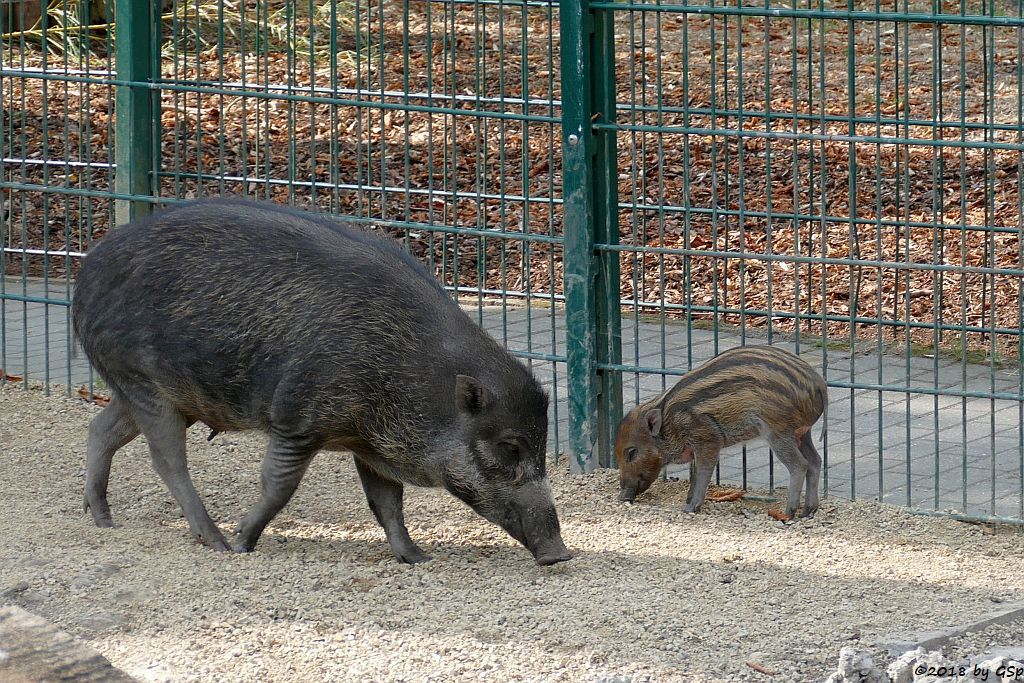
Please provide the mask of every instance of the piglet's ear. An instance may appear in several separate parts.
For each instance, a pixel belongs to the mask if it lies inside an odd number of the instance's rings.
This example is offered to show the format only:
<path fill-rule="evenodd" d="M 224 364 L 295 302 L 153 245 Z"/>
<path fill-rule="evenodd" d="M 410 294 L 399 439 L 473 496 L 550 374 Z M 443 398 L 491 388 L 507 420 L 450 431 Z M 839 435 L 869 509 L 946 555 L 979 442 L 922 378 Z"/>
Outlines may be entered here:
<path fill-rule="evenodd" d="M 492 405 L 492 394 L 477 379 L 471 376 L 461 374 L 456 376 L 455 389 L 455 398 L 458 409 L 462 412 L 473 415 L 483 412 Z"/>
<path fill-rule="evenodd" d="M 645 419 L 649 432 L 654 436 L 659 436 L 662 425 L 662 410 L 659 408 L 654 408 L 649 410 L 645 414 Z"/>

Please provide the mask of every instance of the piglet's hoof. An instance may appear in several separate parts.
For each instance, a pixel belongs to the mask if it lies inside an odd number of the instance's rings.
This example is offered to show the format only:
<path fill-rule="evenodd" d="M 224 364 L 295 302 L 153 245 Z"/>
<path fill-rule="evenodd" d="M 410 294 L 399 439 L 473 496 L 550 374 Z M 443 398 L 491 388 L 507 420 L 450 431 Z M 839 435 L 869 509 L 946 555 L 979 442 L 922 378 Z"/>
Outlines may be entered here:
<path fill-rule="evenodd" d="M 232 548 L 226 541 L 222 540 L 206 543 L 208 547 L 217 552 L 231 552 Z"/>

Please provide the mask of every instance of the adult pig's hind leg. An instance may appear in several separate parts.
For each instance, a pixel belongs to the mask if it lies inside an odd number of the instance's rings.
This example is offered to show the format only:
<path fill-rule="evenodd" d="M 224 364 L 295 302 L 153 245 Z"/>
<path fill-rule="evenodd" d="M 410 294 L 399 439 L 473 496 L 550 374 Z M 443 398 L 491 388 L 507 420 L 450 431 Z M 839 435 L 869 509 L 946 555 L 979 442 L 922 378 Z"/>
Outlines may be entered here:
<path fill-rule="evenodd" d="M 216 550 L 225 551 L 230 550 L 228 543 L 209 515 L 192 482 L 187 469 L 186 444 L 186 430 L 190 423 L 173 405 L 158 397 L 140 394 L 138 401 L 133 397 L 129 409 L 134 420 L 148 441 L 153 466 L 180 506 L 194 537 L 202 543 Z"/>
<path fill-rule="evenodd" d="M 127 410 L 126 402 L 118 393 L 114 392 L 108 405 L 92 419 L 88 429 L 85 484 L 83 510 L 91 513 L 96 526 L 110 528 L 115 527 L 107 499 L 107 493 L 112 461 L 115 452 L 138 436 L 140 430 Z"/>
<path fill-rule="evenodd" d="M 432 558 L 422 551 L 412 540 L 404 523 L 403 508 L 403 496 L 404 488 L 401 483 L 384 478 L 368 466 L 358 455 L 355 459 L 357 470 L 370 508 L 379 523 L 383 528 L 393 553 L 399 562 L 413 564 L 427 561 Z"/>

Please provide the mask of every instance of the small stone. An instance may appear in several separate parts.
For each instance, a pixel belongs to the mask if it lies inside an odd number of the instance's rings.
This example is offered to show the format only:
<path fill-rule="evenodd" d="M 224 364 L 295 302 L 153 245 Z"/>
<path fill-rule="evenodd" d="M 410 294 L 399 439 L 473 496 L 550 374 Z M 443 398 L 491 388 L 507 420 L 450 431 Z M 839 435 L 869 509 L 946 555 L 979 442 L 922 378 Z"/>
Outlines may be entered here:
<path fill-rule="evenodd" d="M 80 616 L 74 619 L 73 622 L 95 633 L 98 633 L 120 627 L 127 623 L 127 619 L 122 613 L 105 612 L 97 612 Z"/>
<path fill-rule="evenodd" d="M 25 581 L 20 581 L 13 584 L 0 592 L 0 598 L 13 598 L 19 594 L 22 593 L 30 588 L 30 584 Z"/>
<path fill-rule="evenodd" d="M 917 648 L 916 650 L 908 651 L 901 655 L 887 667 L 886 672 L 893 683 L 911 683 L 914 675 L 914 665 L 918 658 L 925 653 L 924 648 Z"/>
<path fill-rule="evenodd" d="M 889 683 L 889 677 L 886 673 L 875 667 L 872 658 L 869 653 L 859 650 L 852 646 L 845 646 L 840 650 L 837 671 L 829 678 L 837 683 L 843 682 L 872 683 Z"/>
<path fill-rule="evenodd" d="M 989 652 L 990 656 L 1002 656 L 1017 662 L 1024 661 L 1024 644 L 1016 644 L 1016 645 L 991 648 Z"/>
<path fill-rule="evenodd" d="M 100 581 L 120 571 L 120 567 L 111 563 L 101 563 L 87 569 L 74 578 L 70 583 L 70 588 L 86 588 L 94 585 Z"/>
<path fill-rule="evenodd" d="M 147 589 L 140 589 L 126 588 L 115 593 L 114 598 L 118 603 L 133 604 L 143 603 L 154 599 L 158 596 L 152 591 Z"/>
<path fill-rule="evenodd" d="M 851 646 L 844 646 L 840 652 L 838 664 L 838 672 L 845 677 L 851 677 L 858 674 L 867 669 L 870 669 L 873 664 L 871 657 L 866 653 L 862 652 Z"/>

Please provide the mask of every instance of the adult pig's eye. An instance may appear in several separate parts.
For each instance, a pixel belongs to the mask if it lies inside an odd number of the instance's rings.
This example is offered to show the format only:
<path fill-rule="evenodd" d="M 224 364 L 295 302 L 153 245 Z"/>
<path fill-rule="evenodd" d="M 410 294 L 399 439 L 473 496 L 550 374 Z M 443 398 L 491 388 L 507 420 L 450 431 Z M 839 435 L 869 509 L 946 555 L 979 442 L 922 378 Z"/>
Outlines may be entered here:
<path fill-rule="evenodd" d="M 638 452 L 637 447 L 630 447 L 624 450 L 624 455 L 627 462 L 632 462 L 636 459 Z"/>
<path fill-rule="evenodd" d="M 519 459 L 520 455 L 520 451 L 519 444 L 514 441 L 505 440 L 498 443 L 498 450 L 503 457 L 513 460 Z"/>

